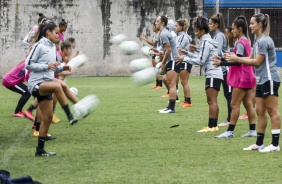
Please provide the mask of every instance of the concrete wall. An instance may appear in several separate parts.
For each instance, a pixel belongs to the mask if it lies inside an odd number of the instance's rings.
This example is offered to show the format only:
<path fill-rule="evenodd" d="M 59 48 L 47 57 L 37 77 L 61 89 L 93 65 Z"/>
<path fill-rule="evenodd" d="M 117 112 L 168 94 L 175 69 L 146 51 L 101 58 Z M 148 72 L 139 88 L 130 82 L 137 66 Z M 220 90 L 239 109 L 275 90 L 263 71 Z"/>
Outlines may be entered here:
<path fill-rule="evenodd" d="M 20 61 L 24 59 L 25 55 L 23 50 L 20 46 L 22 40 L 33 26 L 37 23 L 38 13 L 42 13 L 51 18 L 57 23 L 63 18 L 68 21 L 68 28 L 65 34 L 65 38 L 72 36 L 76 38 L 78 45 L 77 50 L 85 52 L 89 59 L 88 63 L 79 71 L 77 75 L 97 76 L 126 76 L 130 74 L 128 67 L 128 63 L 133 59 L 141 57 L 141 54 L 130 56 L 121 55 L 119 48 L 111 43 L 110 39 L 114 36 L 122 33 L 128 36 L 129 40 L 137 41 L 141 46 L 146 44 L 141 42 L 137 36 L 142 32 L 152 37 L 150 18 L 154 18 L 158 15 L 165 14 L 169 15 L 172 19 L 187 18 L 192 15 L 201 14 L 202 0 L 108 0 L 0 0 L 0 75 L 2 76 L 12 68 Z M 193 70 L 193 74 L 199 74 L 199 70 L 196 66 Z"/>

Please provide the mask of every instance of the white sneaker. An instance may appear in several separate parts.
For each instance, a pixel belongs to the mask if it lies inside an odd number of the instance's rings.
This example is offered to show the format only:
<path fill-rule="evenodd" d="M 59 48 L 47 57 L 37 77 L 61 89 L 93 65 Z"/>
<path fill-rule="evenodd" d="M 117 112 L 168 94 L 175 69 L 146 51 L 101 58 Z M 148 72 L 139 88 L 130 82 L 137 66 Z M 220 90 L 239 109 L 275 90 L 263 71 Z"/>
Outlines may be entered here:
<path fill-rule="evenodd" d="M 257 137 L 257 132 L 254 130 L 252 130 L 243 135 L 240 137 Z"/>
<path fill-rule="evenodd" d="M 158 110 L 158 112 L 167 110 L 168 108 L 166 106 L 166 108 Z"/>
<path fill-rule="evenodd" d="M 243 148 L 243 150 L 248 151 L 255 150 L 259 150 L 264 149 L 264 146 L 263 145 L 259 146 L 255 144 L 251 145 L 249 147 L 245 148 Z"/>
<path fill-rule="evenodd" d="M 164 109 L 166 110 L 161 110 L 158 112 L 164 114 L 169 113 L 175 113 L 175 110 L 170 109 Z"/>
<path fill-rule="evenodd" d="M 226 119 L 225 121 L 217 125 L 220 126 L 228 126 L 229 124 L 229 123 Z"/>
<path fill-rule="evenodd" d="M 270 145 L 264 148 L 265 149 L 261 149 L 258 151 L 263 152 L 267 152 L 280 151 L 280 146 L 279 145 L 277 146 L 273 146 L 271 143 Z"/>
<path fill-rule="evenodd" d="M 214 137 L 216 138 L 233 138 L 234 136 L 233 131 L 227 131 L 217 136 Z"/>

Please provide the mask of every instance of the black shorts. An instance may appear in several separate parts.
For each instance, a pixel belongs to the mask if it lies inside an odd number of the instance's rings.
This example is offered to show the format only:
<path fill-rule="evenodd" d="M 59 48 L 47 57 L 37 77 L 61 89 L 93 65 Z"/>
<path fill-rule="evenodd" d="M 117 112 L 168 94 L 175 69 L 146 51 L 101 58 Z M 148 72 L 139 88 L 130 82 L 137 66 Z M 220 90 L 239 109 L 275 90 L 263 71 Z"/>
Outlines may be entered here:
<path fill-rule="evenodd" d="M 279 96 L 278 93 L 279 88 L 280 86 L 280 82 L 270 81 L 269 81 L 265 82 L 265 83 L 261 85 L 257 85 L 256 88 L 256 97 L 266 98 L 266 97 L 270 95 Z"/>
<path fill-rule="evenodd" d="M 192 65 L 189 63 L 183 62 L 179 64 L 180 66 L 180 71 L 185 70 L 186 70 L 190 73 L 191 73 Z"/>
<path fill-rule="evenodd" d="M 174 71 L 178 73 L 180 72 L 180 64 L 178 64 L 174 61 L 173 60 L 169 61 L 166 65 L 166 72 L 173 70 Z"/>
<path fill-rule="evenodd" d="M 220 87 L 222 82 L 222 80 L 217 78 L 206 78 L 205 89 L 207 90 L 209 88 L 213 88 L 217 90 L 218 91 L 220 91 Z"/>
<path fill-rule="evenodd" d="M 33 91 L 32 92 L 32 97 L 33 95 L 36 99 L 37 97 L 38 103 L 39 103 L 44 100 L 53 100 L 52 94 L 49 94 L 45 96 L 42 96 L 40 95 L 38 90 L 41 83 L 40 83 L 35 86 Z"/>
<path fill-rule="evenodd" d="M 156 56 L 157 55 L 152 55 L 152 59 L 155 60 Z"/>

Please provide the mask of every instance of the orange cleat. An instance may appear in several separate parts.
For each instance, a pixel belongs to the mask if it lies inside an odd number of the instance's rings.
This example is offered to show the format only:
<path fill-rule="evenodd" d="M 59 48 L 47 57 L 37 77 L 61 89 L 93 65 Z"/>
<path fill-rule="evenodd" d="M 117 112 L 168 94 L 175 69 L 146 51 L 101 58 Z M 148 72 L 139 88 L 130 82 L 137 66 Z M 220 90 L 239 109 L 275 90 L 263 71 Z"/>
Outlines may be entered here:
<path fill-rule="evenodd" d="M 161 96 L 162 97 L 169 97 L 169 93 L 167 93 Z"/>
<path fill-rule="evenodd" d="M 184 101 L 181 105 L 181 107 L 188 107 L 186 108 L 191 107 L 192 107 L 192 104 L 187 103 L 189 102 Z"/>

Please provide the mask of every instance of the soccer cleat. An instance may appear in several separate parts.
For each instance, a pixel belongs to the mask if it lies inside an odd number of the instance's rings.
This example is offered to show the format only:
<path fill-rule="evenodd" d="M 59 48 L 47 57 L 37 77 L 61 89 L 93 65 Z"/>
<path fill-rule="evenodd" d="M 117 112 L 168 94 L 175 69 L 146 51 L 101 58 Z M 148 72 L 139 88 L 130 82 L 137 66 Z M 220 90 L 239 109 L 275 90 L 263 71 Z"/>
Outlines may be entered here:
<path fill-rule="evenodd" d="M 34 121 L 34 118 L 32 114 L 32 111 L 27 110 L 23 112 L 24 116 L 29 119 L 29 120 Z"/>
<path fill-rule="evenodd" d="M 158 86 L 154 89 L 163 89 L 162 86 Z"/>
<path fill-rule="evenodd" d="M 249 147 L 245 148 L 243 148 L 243 150 L 248 151 L 255 150 L 259 150 L 264 149 L 264 146 L 263 145 L 259 146 L 255 144 L 251 145 Z"/>
<path fill-rule="evenodd" d="M 24 117 L 24 115 L 22 111 L 20 111 L 14 114 L 13 113 L 13 117 Z"/>
<path fill-rule="evenodd" d="M 69 121 L 71 126 L 72 125 L 73 125 L 77 123 L 78 121 L 79 120 L 74 118 Z"/>
<path fill-rule="evenodd" d="M 35 156 L 40 156 L 44 157 L 49 156 L 55 156 L 56 154 L 56 152 L 47 152 L 43 149 L 40 149 L 36 148 Z"/>
<path fill-rule="evenodd" d="M 33 134 L 33 137 L 38 137 L 39 135 L 39 131 L 37 131 L 35 130 Z"/>
<path fill-rule="evenodd" d="M 163 111 L 168 109 L 168 107 L 166 107 L 166 108 L 158 110 L 158 112 Z"/>
<path fill-rule="evenodd" d="M 60 121 L 61 120 L 57 118 L 55 114 L 53 114 L 52 122 L 55 124 L 59 123 Z"/>
<path fill-rule="evenodd" d="M 159 86 L 153 86 L 152 89 L 155 89 Z"/>
<path fill-rule="evenodd" d="M 188 107 L 186 108 L 192 107 L 192 104 L 187 103 L 189 102 L 184 101 L 181 105 L 181 107 Z"/>
<path fill-rule="evenodd" d="M 239 119 L 248 119 L 248 114 L 246 112 L 245 114 L 239 117 Z"/>
<path fill-rule="evenodd" d="M 162 114 L 173 113 L 175 113 L 175 110 L 170 109 L 166 108 L 167 109 L 157 111 Z"/>
<path fill-rule="evenodd" d="M 165 97 L 163 98 L 168 97 L 169 97 L 169 93 L 167 93 L 163 95 L 160 97 Z"/>
<path fill-rule="evenodd" d="M 207 126 L 208 127 L 204 127 L 200 130 L 196 132 L 201 132 L 199 133 L 204 132 L 214 132 L 215 130 L 214 129 L 215 127 L 210 128 Z"/>
<path fill-rule="evenodd" d="M 46 139 L 45 137 L 45 141 L 49 141 L 56 140 L 56 138 L 52 137 L 51 134 L 47 134 Z"/>
<path fill-rule="evenodd" d="M 240 137 L 257 137 L 257 132 L 255 130 L 251 130 L 253 131 L 250 131 Z"/>
<path fill-rule="evenodd" d="M 219 130 L 218 126 L 214 127 L 213 127 L 215 132 L 218 131 L 219 131 Z"/>
<path fill-rule="evenodd" d="M 220 126 L 228 126 L 229 124 L 229 123 L 226 119 L 225 121 L 217 125 Z"/>
<path fill-rule="evenodd" d="M 234 136 L 233 131 L 227 131 L 217 136 L 214 137 L 216 138 L 233 138 Z"/>
<path fill-rule="evenodd" d="M 280 151 L 280 146 L 279 145 L 277 146 L 273 146 L 271 143 L 269 146 L 263 147 L 265 148 L 258 150 L 261 152 L 267 152 Z"/>

